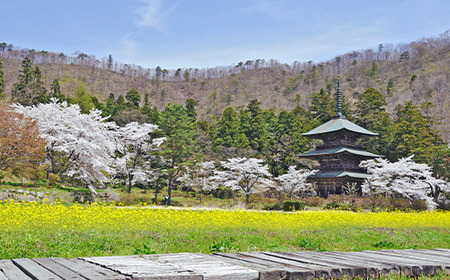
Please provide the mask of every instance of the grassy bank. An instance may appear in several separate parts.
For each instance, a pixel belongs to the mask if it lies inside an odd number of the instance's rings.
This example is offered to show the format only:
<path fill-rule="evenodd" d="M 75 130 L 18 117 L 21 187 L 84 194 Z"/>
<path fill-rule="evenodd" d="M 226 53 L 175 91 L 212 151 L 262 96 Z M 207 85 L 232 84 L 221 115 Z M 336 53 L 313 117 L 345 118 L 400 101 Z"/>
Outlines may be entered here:
<path fill-rule="evenodd" d="M 384 249 L 428 248 L 450 248 L 450 212 L 425 212 L 407 213 L 393 212 L 371 213 L 361 213 L 334 211 L 308 211 L 292 213 L 232 210 L 181 210 L 170 208 L 152 208 L 142 207 L 124 208 L 105 205 L 72 205 L 36 203 L 8 203 L 0 204 L 0 255 L 2 259 L 46 257 L 59 257 L 70 258 L 82 256 L 93 256 L 193 252 L 211 253 L 216 252 L 321 250 L 355 251 Z"/>

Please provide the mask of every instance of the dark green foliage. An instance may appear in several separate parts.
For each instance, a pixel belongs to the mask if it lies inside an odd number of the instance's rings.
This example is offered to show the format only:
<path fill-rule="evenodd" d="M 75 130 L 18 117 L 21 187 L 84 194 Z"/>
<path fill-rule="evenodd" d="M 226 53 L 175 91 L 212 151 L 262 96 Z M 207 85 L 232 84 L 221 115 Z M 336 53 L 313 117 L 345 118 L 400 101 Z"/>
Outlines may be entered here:
<path fill-rule="evenodd" d="M 387 85 L 387 90 L 386 88 L 388 95 L 388 96 L 392 96 L 394 92 L 394 82 L 393 78 L 390 78 Z"/>
<path fill-rule="evenodd" d="M 127 107 L 131 109 L 137 109 L 139 108 L 139 104 L 141 100 L 141 96 L 140 95 L 136 89 L 132 88 L 126 95 L 126 97 L 125 97 L 128 102 L 127 103 Z"/>
<path fill-rule="evenodd" d="M 186 107 L 185 105 L 187 112 L 188 116 L 192 118 L 194 122 L 195 120 L 196 122 L 197 116 L 196 107 L 198 104 L 199 103 L 195 100 L 191 98 L 190 98 L 186 100 Z"/>
<path fill-rule="evenodd" d="M 115 111 L 115 113 L 125 110 L 127 107 L 127 103 L 126 105 L 125 98 L 122 96 L 124 95 L 119 95 L 119 96 L 116 102 L 115 103 L 115 107 L 114 105 Z"/>
<path fill-rule="evenodd" d="M 165 106 L 165 110 L 161 112 L 161 121 L 159 125 L 161 135 L 167 138 L 163 145 L 164 150 L 155 153 L 158 155 L 169 161 L 169 166 L 165 169 L 168 179 L 168 186 L 169 206 L 171 203 L 171 192 L 175 180 L 184 169 L 185 166 L 190 164 L 195 155 L 197 130 L 196 129 L 196 125 L 188 115 L 186 108 L 181 105 L 175 104 L 169 104 Z"/>
<path fill-rule="evenodd" d="M 263 111 L 260 107 L 261 103 L 254 99 L 247 105 L 247 109 L 241 111 L 240 115 L 241 129 L 245 135 L 249 142 L 252 149 L 257 150 L 262 153 L 264 151 L 265 151 L 269 143 L 268 134 L 264 117 Z"/>
<path fill-rule="evenodd" d="M 1 59 L 0 60 L 0 99 L 5 98 L 6 98 L 5 87 L 6 86 L 5 84 L 3 68 L 3 63 Z"/>
<path fill-rule="evenodd" d="M 142 248 L 135 248 L 135 250 L 133 254 L 138 255 L 142 255 L 157 254 L 157 252 L 152 248 L 144 244 Z"/>
<path fill-rule="evenodd" d="M 396 245 L 394 243 L 390 241 L 382 240 L 383 241 L 378 241 L 371 245 L 374 247 L 377 248 L 392 248 Z"/>
<path fill-rule="evenodd" d="M 305 238 L 301 238 L 298 243 L 298 246 L 304 250 L 310 250 L 317 251 L 321 251 L 320 248 L 320 246 L 316 241 L 309 238 L 303 237 Z"/>
<path fill-rule="evenodd" d="M 363 93 L 359 97 L 356 103 L 355 118 L 355 123 L 370 131 L 379 133 L 378 137 L 366 139 L 362 139 L 361 142 L 368 150 L 377 154 L 384 155 L 389 152 L 389 145 L 392 136 L 393 124 L 388 113 L 384 111 L 387 103 L 384 97 L 380 92 L 373 88 L 369 88 Z"/>
<path fill-rule="evenodd" d="M 34 96 L 32 101 L 34 105 L 41 103 L 46 103 L 50 100 L 49 99 L 48 95 L 46 94 L 46 90 L 41 79 L 42 78 L 42 74 L 39 67 L 37 65 L 33 71 L 33 79 L 31 85 L 31 91 L 33 92 Z"/>
<path fill-rule="evenodd" d="M 301 211 L 305 209 L 306 203 L 302 201 L 284 201 L 283 204 L 283 211 Z"/>
<path fill-rule="evenodd" d="M 214 147 L 218 147 L 222 146 L 227 147 L 236 147 L 239 137 L 243 137 L 246 135 L 241 135 L 241 131 L 240 127 L 241 127 L 240 121 L 238 117 L 238 113 L 230 106 L 225 109 L 219 121 L 216 126 L 217 127 L 214 141 L 213 142 Z M 240 145 L 241 147 L 246 144 L 243 144 L 242 139 Z M 247 141 L 248 144 L 248 138 Z"/>
<path fill-rule="evenodd" d="M 272 211 L 275 210 L 281 210 L 283 209 L 283 205 L 282 204 L 274 203 L 266 203 L 268 204 L 264 204 L 263 209 L 264 210 Z"/>
<path fill-rule="evenodd" d="M 103 110 L 102 116 L 106 117 L 108 116 L 112 116 L 115 112 L 115 108 L 114 104 L 115 98 L 113 93 L 110 93 L 110 94 L 106 100 L 106 104 Z"/>
<path fill-rule="evenodd" d="M 433 165 L 432 163 L 433 155 L 438 147 L 441 145 L 442 141 L 437 132 L 431 128 L 432 123 L 430 119 L 424 117 L 422 113 L 417 106 L 413 105 L 411 101 L 407 101 L 403 106 L 398 106 L 396 109 L 396 117 L 394 121 L 392 140 L 390 143 L 387 155 L 391 161 L 395 161 L 396 159 L 409 156 L 413 154 L 415 155 L 414 160 L 421 163 L 426 163 Z"/>
<path fill-rule="evenodd" d="M 48 102 L 48 97 L 45 88 L 41 79 L 41 72 L 39 66 L 33 69 L 31 60 L 27 57 L 22 61 L 22 65 L 19 76 L 19 81 L 13 85 L 12 98 L 17 102 L 25 106 L 29 106 L 35 104 Z"/>
<path fill-rule="evenodd" d="M 210 251 L 213 252 L 225 252 L 230 250 L 231 248 L 232 250 L 232 244 L 235 240 L 233 238 L 229 238 L 224 240 L 219 241 L 215 241 L 210 247 Z"/>
<path fill-rule="evenodd" d="M 357 207 L 350 203 L 346 202 L 339 202 L 335 201 L 335 202 L 330 203 L 325 206 L 324 209 L 329 210 L 337 210 L 348 211 L 352 211 L 356 212 L 357 211 Z"/>
<path fill-rule="evenodd" d="M 309 96 L 312 104 L 309 109 L 311 113 L 313 118 L 318 119 L 320 123 L 324 123 L 330 120 L 336 113 L 336 100 L 322 89 L 318 93 L 314 92 Z"/>
<path fill-rule="evenodd" d="M 72 104 L 78 104 L 80 107 L 82 113 L 88 114 L 95 106 L 92 100 L 91 96 L 83 86 L 78 86 L 75 92 L 75 96 L 70 100 Z"/>
<path fill-rule="evenodd" d="M 65 99 L 64 95 L 62 94 L 59 82 L 60 81 L 56 78 L 55 78 L 52 83 L 50 92 L 49 97 L 50 98 L 55 98 L 59 100 L 61 102 L 63 102 Z"/>

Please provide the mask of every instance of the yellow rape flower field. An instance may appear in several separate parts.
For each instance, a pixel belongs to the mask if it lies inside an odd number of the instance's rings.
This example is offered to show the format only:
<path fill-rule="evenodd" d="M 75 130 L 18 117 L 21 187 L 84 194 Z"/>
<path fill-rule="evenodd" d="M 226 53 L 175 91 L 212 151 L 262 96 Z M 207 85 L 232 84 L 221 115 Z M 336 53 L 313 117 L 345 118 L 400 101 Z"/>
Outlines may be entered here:
<path fill-rule="evenodd" d="M 8 201 L 0 204 L 0 258 L 5 259 L 17 258 L 52 257 L 72 258 L 82 256 L 97 256 L 189 252 L 213 253 L 217 252 L 270 251 L 298 251 L 302 250 L 339 251 L 359 251 L 364 250 L 420 248 L 450 248 L 450 212 L 416 212 L 412 213 L 390 212 L 375 213 L 367 212 L 358 213 L 339 211 L 307 211 L 288 213 L 284 212 L 250 211 L 233 209 L 225 210 L 199 210 L 145 207 L 118 207 L 100 204 L 84 205 L 65 205 L 61 203 L 48 204 L 44 203 L 19 203 Z"/>

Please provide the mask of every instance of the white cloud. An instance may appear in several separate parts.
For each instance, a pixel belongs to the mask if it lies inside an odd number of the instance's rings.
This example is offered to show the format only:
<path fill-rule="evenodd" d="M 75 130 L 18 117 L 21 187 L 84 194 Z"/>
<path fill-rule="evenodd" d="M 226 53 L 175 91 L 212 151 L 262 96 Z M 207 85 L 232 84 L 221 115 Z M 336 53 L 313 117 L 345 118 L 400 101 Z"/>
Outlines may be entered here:
<path fill-rule="evenodd" d="M 156 0 L 138 0 L 144 4 L 144 6 L 138 8 L 134 11 L 139 15 L 139 19 L 137 21 L 137 25 L 141 27 L 148 27 L 156 29 L 162 31 L 163 27 L 163 19 L 173 10 L 179 5 L 180 1 L 177 2 L 171 6 L 167 8 L 162 5 L 167 3 L 166 1 Z"/>

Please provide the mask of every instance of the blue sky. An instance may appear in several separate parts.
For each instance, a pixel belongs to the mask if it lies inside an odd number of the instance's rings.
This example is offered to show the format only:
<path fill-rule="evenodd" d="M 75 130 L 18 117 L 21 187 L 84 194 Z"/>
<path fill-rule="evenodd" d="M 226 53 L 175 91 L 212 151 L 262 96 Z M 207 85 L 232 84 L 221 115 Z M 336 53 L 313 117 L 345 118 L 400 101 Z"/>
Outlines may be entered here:
<path fill-rule="evenodd" d="M 117 61 L 152 68 L 159 66 L 166 69 L 211 67 L 232 65 L 242 61 L 258 59 L 275 59 L 283 63 L 302 62 L 311 60 L 315 62 L 325 61 L 350 51 L 377 47 L 380 43 L 387 44 L 409 43 L 420 38 L 436 36 L 450 29 L 450 1 L 446 0 L 283 0 L 274 1 L 238 0 L 79 0 L 17 0 L 11 1 L 1 0 L 0 5 L 0 42 L 6 42 L 22 48 L 60 52 L 70 55 L 78 51 L 101 58 L 111 55 Z"/>

